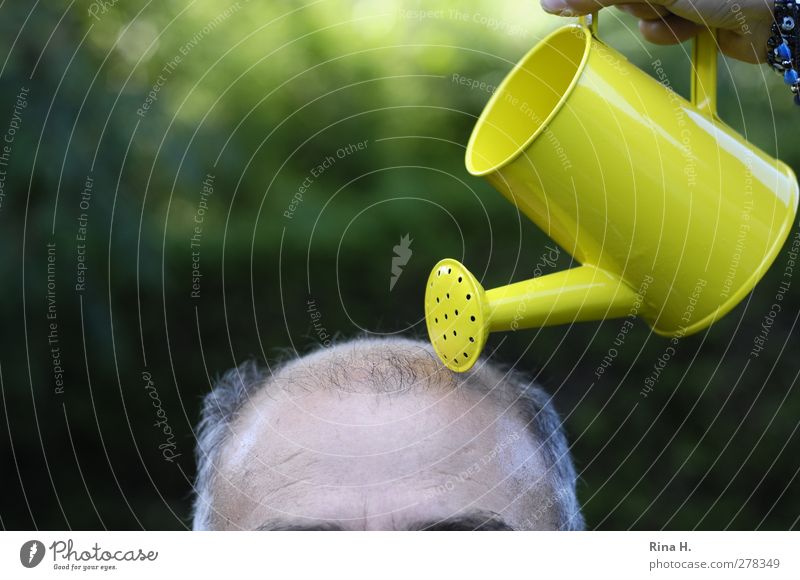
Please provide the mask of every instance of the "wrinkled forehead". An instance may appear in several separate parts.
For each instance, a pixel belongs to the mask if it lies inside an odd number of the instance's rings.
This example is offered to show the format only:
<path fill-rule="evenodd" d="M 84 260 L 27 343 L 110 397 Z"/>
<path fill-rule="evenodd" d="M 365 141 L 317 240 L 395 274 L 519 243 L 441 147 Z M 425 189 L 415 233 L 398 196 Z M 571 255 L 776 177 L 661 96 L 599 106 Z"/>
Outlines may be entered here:
<path fill-rule="evenodd" d="M 319 371 L 318 384 L 298 386 L 296 379 L 309 374 L 296 372 L 289 389 L 278 380 L 259 390 L 242 408 L 221 451 L 214 488 L 215 506 L 233 527 L 255 529 L 273 517 L 362 522 L 365 518 L 384 529 L 386 520 L 450 517 L 463 509 L 476 509 L 501 513 L 519 512 L 537 495 L 547 494 L 549 477 L 539 447 L 513 406 L 505 407 L 489 394 L 449 384 L 434 384 L 432 375 L 416 373 L 415 379 L 427 384 L 385 385 L 368 384 L 382 377 L 365 365 L 348 369 L 346 384 Z"/>

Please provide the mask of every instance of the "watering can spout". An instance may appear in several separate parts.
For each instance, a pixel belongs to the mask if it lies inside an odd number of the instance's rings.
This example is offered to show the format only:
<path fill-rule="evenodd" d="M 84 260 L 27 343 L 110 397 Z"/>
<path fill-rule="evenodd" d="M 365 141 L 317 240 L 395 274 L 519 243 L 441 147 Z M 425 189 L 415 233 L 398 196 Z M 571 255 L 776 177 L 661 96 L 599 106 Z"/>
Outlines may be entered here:
<path fill-rule="evenodd" d="M 633 313 L 641 299 L 629 286 L 618 277 L 598 267 L 586 265 L 485 291 L 475 277 L 459 262 L 453 259 L 443 259 L 433 268 L 426 287 L 425 310 L 429 337 L 436 353 L 448 368 L 460 372 L 469 370 L 479 358 L 489 333 L 614 318 Z"/>

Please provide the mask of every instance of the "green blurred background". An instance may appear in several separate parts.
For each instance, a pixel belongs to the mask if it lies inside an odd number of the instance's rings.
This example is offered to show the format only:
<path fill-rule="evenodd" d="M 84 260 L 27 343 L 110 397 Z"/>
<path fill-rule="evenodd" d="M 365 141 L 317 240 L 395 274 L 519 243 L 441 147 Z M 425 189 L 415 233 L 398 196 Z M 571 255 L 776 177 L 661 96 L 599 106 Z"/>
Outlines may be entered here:
<path fill-rule="evenodd" d="M 5 528 L 183 529 L 188 525 L 194 425 L 201 397 L 218 374 L 249 356 L 272 361 L 290 351 L 305 352 L 330 337 L 402 333 L 423 337 L 421 290 L 430 267 L 442 256 L 462 258 L 490 287 L 533 275 L 549 241 L 485 182 L 469 176 L 463 166 L 464 145 L 489 92 L 457 82 L 463 77 L 495 86 L 525 51 L 563 20 L 543 14 L 534 0 L 244 2 L 7 2 L 0 4 L 0 132 L 9 127 L 20 90 L 29 89 L 13 143 L 0 215 L 1 320 L 0 378 L 3 410 L 1 525 Z M 579 491 L 589 526 L 605 529 L 786 529 L 799 525 L 797 310 L 800 282 L 794 285 L 759 358 L 746 356 L 775 295 L 787 257 L 784 249 L 770 274 L 746 301 L 708 332 L 683 340 L 649 398 L 638 394 L 666 345 L 640 321 L 603 378 L 594 376 L 620 327 L 619 320 L 492 336 L 495 359 L 532 373 L 554 396 L 564 416 L 580 478 Z M 759 146 L 800 168 L 797 113 L 778 76 L 762 68 L 721 59 L 721 116 Z M 601 36 L 649 73 L 654 59 L 662 59 L 672 86 L 688 93 L 688 45 L 657 47 L 640 40 L 634 19 L 614 10 L 603 12 Z M 48 313 L 48 243 L 55 244 L 52 278 L 64 392 L 56 390 Z M 390 291 L 392 248 L 409 234 L 413 255 Z M 85 290 L 76 291 L 80 213 L 86 213 Z M 90 204 L 80 205 L 88 177 L 92 179 Z M 316 177 L 311 171 L 329 156 L 335 161 Z M 200 271 L 199 296 L 192 296 L 193 270 Z M 192 248 L 193 229 L 202 212 L 202 231 Z M 563 251 L 556 267 L 546 265 L 544 273 L 570 264 Z M 360 142 L 364 148 L 337 156 L 337 151 Z M 213 194 L 203 196 L 203 181 L 213 181 Z M 305 180 L 302 201 L 290 205 Z"/>

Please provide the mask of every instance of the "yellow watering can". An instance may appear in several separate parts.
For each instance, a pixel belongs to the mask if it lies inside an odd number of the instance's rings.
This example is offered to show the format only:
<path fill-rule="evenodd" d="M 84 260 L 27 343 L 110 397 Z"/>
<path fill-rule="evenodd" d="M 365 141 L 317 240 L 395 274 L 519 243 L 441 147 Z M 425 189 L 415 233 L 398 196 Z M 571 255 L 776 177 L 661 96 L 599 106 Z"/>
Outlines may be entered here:
<path fill-rule="evenodd" d="M 634 315 L 643 318 L 660 336 L 683 336 L 705 329 L 737 305 L 759 281 L 779 252 L 791 228 L 798 205 L 798 183 L 790 167 L 767 155 L 719 120 L 716 114 L 717 43 L 713 31 L 705 31 L 694 40 L 691 103 L 628 62 L 626 58 L 597 38 L 595 16 L 553 31 L 521 59 L 493 94 L 473 130 L 466 152 L 466 166 L 471 175 L 482 176 L 581 264 L 577 267 L 486 291 L 460 262 L 448 258 L 436 264 L 426 284 L 425 313 L 430 342 L 445 365 L 455 371 L 467 371 L 478 359 L 489 333 Z"/>

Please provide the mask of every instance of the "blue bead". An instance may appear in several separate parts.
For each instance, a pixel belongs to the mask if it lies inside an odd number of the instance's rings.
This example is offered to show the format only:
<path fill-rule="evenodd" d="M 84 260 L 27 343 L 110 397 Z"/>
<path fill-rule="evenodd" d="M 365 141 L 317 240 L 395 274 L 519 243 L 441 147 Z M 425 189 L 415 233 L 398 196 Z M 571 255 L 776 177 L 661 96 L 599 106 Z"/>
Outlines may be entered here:
<path fill-rule="evenodd" d="M 786 43 L 782 43 L 776 48 L 776 52 L 779 57 L 784 60 L 787 60 L 791 58 L 791 52 L 788 45 Z"/>
<path fill-rule="evenodd" d="M 785 70 L 784 76 L 784 80 L 787 85 L 795 85 L 798 81 L 798 75 L 797 71 L 793 69 Z"/>

